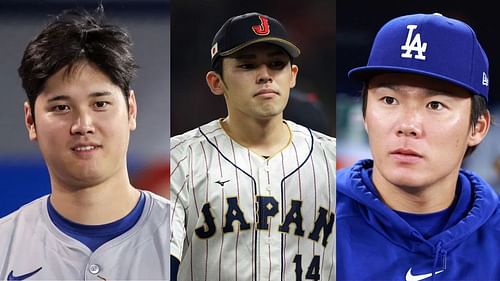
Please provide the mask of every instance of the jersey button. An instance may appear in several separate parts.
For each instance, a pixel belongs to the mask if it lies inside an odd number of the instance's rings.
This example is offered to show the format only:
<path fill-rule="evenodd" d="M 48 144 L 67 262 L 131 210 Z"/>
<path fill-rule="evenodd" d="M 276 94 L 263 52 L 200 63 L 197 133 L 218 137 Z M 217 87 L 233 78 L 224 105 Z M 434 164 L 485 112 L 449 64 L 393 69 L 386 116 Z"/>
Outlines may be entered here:
<path fill-rule="evenodd" d="M 93 264 L 89 266 L 89 272 L 95 275 L 96 273 L 97 275 L 100 271 L 100 269 L 99 265 L 95 264 Z"/>
<path fill-rule="evenodd" d="M 271 185 L 267 185 L 266 188 L 267 191 L 270 192 L 272 191 L 272 189 Z"/>

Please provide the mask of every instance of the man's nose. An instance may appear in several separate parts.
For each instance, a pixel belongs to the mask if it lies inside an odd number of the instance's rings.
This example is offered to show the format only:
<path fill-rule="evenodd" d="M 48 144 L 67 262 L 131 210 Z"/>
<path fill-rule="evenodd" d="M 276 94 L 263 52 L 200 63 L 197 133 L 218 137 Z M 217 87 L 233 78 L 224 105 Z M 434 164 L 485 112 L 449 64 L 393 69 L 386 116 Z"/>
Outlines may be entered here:
<path fill-rule="evenodd" d="M 265 64 L 261 64 L 261 65 L 257 67 L 257 83 L 263 83 L 272 82 L 272 76 L 269 67 Z"/>
<path fill-rule="evenodd" d="M 74 135 L 81 135 L 92 134 L 96 131 L 93 125 L 92 117 L 88 112 L 80 111 L 75 117 L 73 123 L 71 127 L 71 134 Z"/>
<path fill-rule="evenodd" d="M 420 112 L 416 109 L 406 109 L 401 115 L 397 129 L 397 136 L 413 137 L 417 138 L 421 137 L 423 132 L 422 129 L 422 117 Z"/>

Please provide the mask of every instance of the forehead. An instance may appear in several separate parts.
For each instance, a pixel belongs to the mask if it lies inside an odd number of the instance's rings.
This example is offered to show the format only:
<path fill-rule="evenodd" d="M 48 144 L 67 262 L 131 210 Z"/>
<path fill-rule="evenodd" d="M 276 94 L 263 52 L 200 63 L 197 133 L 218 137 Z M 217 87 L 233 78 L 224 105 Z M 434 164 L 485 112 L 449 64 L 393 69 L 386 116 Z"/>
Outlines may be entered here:
<path fill-rule="evenodd" d="M 85 60 L 81 60 L 73 64 L 67 65 L 62 68 L 51 77 L 49 79 L 53 77 L 59 80 L 62 80 L 69 83 L 81 79 L 89 79 L 87 78 L 97 79 L 100 81 L 112 82 L 109 78 L 98 66 L 91 62 Z"/>
<path fill-rule="evenodd" d="M 422 91 L 431 95 L 443 94 L 445 95 L 454 96 L 462 98 L 471 97 L 472 95 L 468 90 L 446 81 L 421 75 L 404 73 L 385 73 L 381 74 L 378 74 L 374 76 L 369 80 L 367 85 L 369 90 L 378 87 L 389 87 L 395 89 L 417 89 Z"/>
<path fill-rule="evenodd" d="M 271 43 L 262 42 L 260 43 L 252 44 L 226 57 L 238 59 L 241 58 L 246 58 L 251 56 L 255 56 L 262 55 L 270 57 L 277 56 L 287 56 L 288 58 L 288 53 L 282 48 L 276 45 Z"/>
<path fill-rule="evenodd" d="M 106 90 L 110 91 L 119 90 L 118 86 L 112 82 L 108 76 L 94 64 L 86 61 L 80 61 L 73 64 L 63 67 L 47 79 L 44 89 L 41 93 L 50 94 L 62 94 L 60 93 L 69 94 L 79 91 L 86 92 L 92 92 L 102 90 Z"/>

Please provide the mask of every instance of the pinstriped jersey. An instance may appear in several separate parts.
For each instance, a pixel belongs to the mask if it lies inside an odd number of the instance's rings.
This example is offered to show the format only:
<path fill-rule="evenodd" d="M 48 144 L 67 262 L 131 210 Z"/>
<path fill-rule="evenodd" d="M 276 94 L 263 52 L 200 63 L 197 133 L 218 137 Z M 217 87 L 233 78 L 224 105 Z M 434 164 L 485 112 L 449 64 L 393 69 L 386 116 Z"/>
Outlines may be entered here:
<path fill-rule="evenodd" d="M 310 130 L 287 120 L 291 133 L 291 141 L 285 149 L 267 160 L 232 140 L 222 128 L 220 121 L 216 120 L 171 139 L 171 224 L 172 230 L 171 253 L 181 261 L 178 280 L 335 280 L 335 155 L 336 143 L 334 138 Z"/>
<path fill-rule="evenodd" d="M 0 280 L 154 280 L 168 280 L 170 272 L 169 261 L 169 245 L 170 229 L 168 223 L 170 208 L 168 200 L 152 193 L 147 191 L 142 191 L 145 195 L 145 205 L 142 215 L 133 227 L 121 235 L 107 242 L 92 252 L 85 245 L 60 231 L 52 222 L 49 216 L 47 208 L 48 195 L 31 202 L 12 214 L 0 219 Z"/>

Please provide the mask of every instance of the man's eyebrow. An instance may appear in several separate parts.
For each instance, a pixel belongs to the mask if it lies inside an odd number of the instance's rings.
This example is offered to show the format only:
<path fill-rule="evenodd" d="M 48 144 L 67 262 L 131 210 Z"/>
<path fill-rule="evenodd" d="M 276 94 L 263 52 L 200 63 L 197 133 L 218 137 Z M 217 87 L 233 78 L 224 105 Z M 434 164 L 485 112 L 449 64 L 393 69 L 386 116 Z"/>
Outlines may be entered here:
<path fill-rule="evenodd" d="M 455 95 L 452 91 L 445 89 L 440 89 L 426 88 L 425 93 L 426 96 L 448 95 Z M 388 88 L 395 91 L 399 91 L 401 87 L 403 86 L 396 83 L 386 82 L 383 82 L 375 84 L 375 87 L 381 87 Z"/>
<path fill-rule="evenodd" d="M 251 53 L 242 53 L 244 54 L 239 54 L 234 56 L 233 58 L 238 60 L 245 59 L 255 59 L 256 57 L 256 55 Z"/>
<path fill-rule="evenodd" d="M 239 60 L 244 59 L 254 59 L 258 56 L 256 54 L 252 53 L 248 52 L 250 53 L 243 53 L 232 56 L 232 58 Z M 280 50 L 276 50 L 266 54 L 267 57 L 271 57 L 286 56 L 286 54 L 284 51 Z"/>
<path fill-rule="evenodd" d="M 51 102 L 63 100 L 70 100 L 70 97 L 67 95 L 58 95 L 48 99 L 48 102 Z M 99 92 L 94 92 L 88 95 L 91 97 L 95 97 L 110 96 L 112 95 L 112 93 L 108 91 L 103 91 Z"/>
<path fill-rule="evenodd" d="M 431 89 L 427 89 L 426 94 L 428 96 L 446 95 L 452 96 L 453 95 L 454 95 L 452 91 L 447 90 Z"/>
<path fill-rule="evenodd" d="M 267 54 L 268 57 L 272 57 L 284 55 L 286 56 L 287 55 L 284 51 L 280 50 L 276 50 L 276 51 L 271 52 Z"/>
<path fill-rule="evenodd" d="M 100 92 L 95 92 L 90 94 L 89 96 L 94 97 L 110 96 L 112 95 L 112 93 L 108 91 L 102 91 Z"/>
<path fill-rule="evenodd" d="M 50 102 L 62 100 L 68 100 L 70 99 L 69 96 L 65 95 L 58 95 L 56 96 L 55 96 L 51 98 L 48 99 L 48 102 Z"/>

